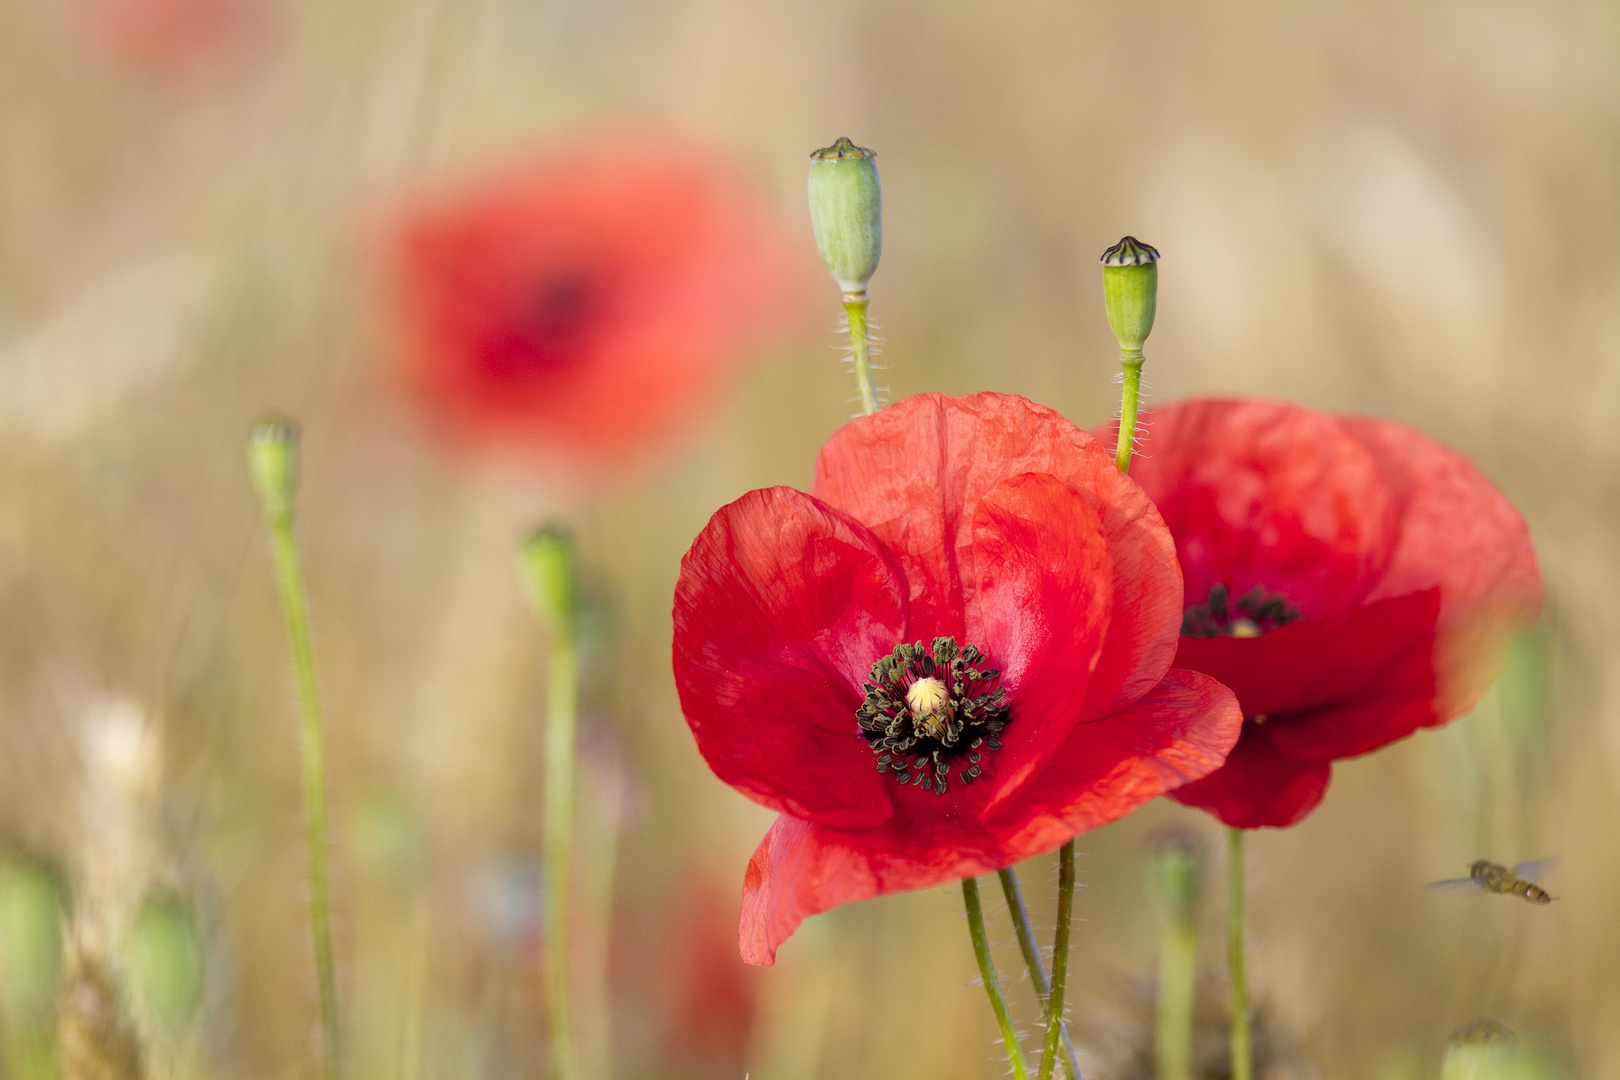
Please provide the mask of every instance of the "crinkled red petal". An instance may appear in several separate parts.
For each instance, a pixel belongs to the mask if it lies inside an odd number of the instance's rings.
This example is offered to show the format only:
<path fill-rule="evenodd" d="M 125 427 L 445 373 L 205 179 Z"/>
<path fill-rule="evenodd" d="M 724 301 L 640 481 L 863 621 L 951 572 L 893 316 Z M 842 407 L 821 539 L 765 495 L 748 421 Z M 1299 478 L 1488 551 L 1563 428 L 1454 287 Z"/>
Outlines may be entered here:
<path fill-rule="evenodd" d="M 1052 475 L 1086 500 L 1100 520 L 1112 563 L 1114 606 L 1107 634 L 1080 716 L 1100 716 L 1144 694 L 1162 679 L 1174 654 L 1182 607 L 1181 574 L 1169 534 L 1145 492 L 1116 469 L 1111 456 L 1094 438 L 1051 410 L 1016 396 L 986 393 L 961 398 L 929 393 L 905 399 L 872 416 L 853 421 L 832 436 L 819 454 L 812 494 L 868 525 L 901 563 L 911 587 L 913 635 L 963 634 L 964 572 L 976 508 L 987 492 L 1008 479 L 1028 472 Z"/>
<path fill-rule="evenodd" d="M 889 653 L 906 635 L 906 585 L 898 569 L 866 529 L 799 491 L 781 487 L 753 491 L 718 511 L 685 556 L 675 596 L 673 661 L 683 713 L 708 764 L 720 778 L 765 806 L 806 819 L 848 828 L 870 828 L 894 814 L 889 790 L 897 786 L 876 772 L 873 751 L 859 735 L 854 715 L 863 698 L 862 683 L 876 659 Z"/>
<path fill-rule="evenodd" d="M 1208 674 L 1234 690 L 1246 716 L 1298 714 L 1362 693 L 1405 658 L 1415 655 L 1424 666 L 1431 663 L 1435 626 L 1440 603 L 1438 588 L 1371 604 L 1336 618 L 1299 621 L 1253 638 L 1228 637 L 1181 637 L 1175 664 Z"/>
<path fill-rule="evenodd" d="M 1438 586 L 1441 592 L 1436 658 L 1437 684 L 1434 711 L 1443 721 L 1470 710 L 1500 671 L 1502 647 L 1511 628 L 1533 622 L 1542 606 L 1543 586 L 1527 524 L 1506 498 L 1468 459 L 1417 431 L 1389 421 L 1347 417 L 1340 422 L 1374 457 L 1401 511 L 1401 532 L 1389 565 L 1368 599 L 1377 600 Z"/>
<path fill-rule="evenodd" d="M 1230 691 L 1198 673 L 1172 670 L 1158 686 L 1129 706 L 1109 716 L 1074 726 L 1048 763 L 976 829 L 924 845 L 890 827 L 859 831 L 826 828 L 785 815 L 775 822 L 748 865 L 740 927 L 740 952 L 749 963 L 772 964 L 777 948 L 810 915 L 847 903 L 880 895 L 938 885 L 998 869 L 1053 848 L 1077 834 L 1122 817 L 1149 800 L 1218 767 L 1237 738 L 1242 716 Z"/>
<path fill-rule="evenodd" d="M 966 638 L 984 649 L 1002 674 L 1001 683 L 1011 703 L 1010 723 L 1001 736 L 1002 750 L 986 755 L 989 774 L 977 789 L 991 806 L 1012 794 L 1064 739 L 1080 715 L 1080 705 L 1100 656 L 1113 601 L 1110 550 L 1095 513 L 1083 498 L 1051 475 L 1025 474 L 1000 483 L 983 497 L 975 508 L 970 558 L 966 567 Z"/>
<path fill-rule="evenodd" d="M 1260 585 L 1267 593 L 1282 593 L 1310 619 L 1346 614 L 1360 604 L 1388 567 L 1397 536 L 1397 508 L 1374 456 L 1334 418 L 1290 403 L 1260 400 L 1202 399 L 1153 410 L 1140 436 L 1140 449 L 1132 464 L 1132 476 L 1152 496 L 1175 539 L 1185 581 L 1186 605 L 1204 604 L 1213 585 L 1224 584 L 1235 598 Z"/>
<path fill-rule="evenodd" d="M 1169 793 L 1171 799 L 1206 811 L 1233 828 L 1288 827 L 1304 819 L 1322 800 L 1332 775 L 1330 762 L 1306 762 L 1290 756 L 1277 747 L 1270 724 L 1244 723 L 1241 737 L 1223 766 L 1205 777 Z"/>

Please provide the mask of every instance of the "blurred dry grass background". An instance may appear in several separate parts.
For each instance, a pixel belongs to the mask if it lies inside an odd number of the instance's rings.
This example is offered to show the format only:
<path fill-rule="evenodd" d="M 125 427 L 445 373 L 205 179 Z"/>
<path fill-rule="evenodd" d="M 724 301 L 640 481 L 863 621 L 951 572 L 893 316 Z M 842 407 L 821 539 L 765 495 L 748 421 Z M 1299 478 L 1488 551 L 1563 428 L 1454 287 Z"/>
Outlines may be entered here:
<path fill-rule="evenodd" d="M 725 0 L 259 0 L 213 54 L 181 73 L 84 45 L 97 0 L 3 0 L 0 25 L 0 839 L 63 860 L 82 889 L 106 844 L 91 731 L 110 705 L 144 716 L 160 741 L 161 796 L 125 807 L 152 858 L 136 870 L 200 898 L 213 947 L 199 1075 L 283 1078 L 310 1073 L 313 1006 L 301 874 L 292 678 L 242 450 L 248 424 L 273 405 L 306 425 L 302 526 L 330 724 L 339 951 L 356 1076 L 523 1077 L 544 1072 L 532 903 L 538 843 L 542 642 L 517 589 L 515 542 L 541 516 L 572 518 L 603 600 L 589 702 L 586 823 L 599 854 L 615 827 L 616 896 L 582 948 L 608 967 L 616 1076 L 991 1077 L 1003 1070 L 952 890 L 881 899 L 811 921 L 768 972 L 745 971 L 727 952 L 744 863 L 770 817 L 713 779 L 690 745 L 668 672 L 669 602 L 681 554 L 713 509 L 755 485 L 808 483 L 815 448 L 851 411 L 830 333 L 809 332 L 760 361 L 679 452 L 608 490 L 567 492 L 524 470 L 474 468 L 432 446 L 390 382 L 369 246 L 378 214 L 417 187 L 607 122 L 667 123 L 733 148 L 790 221 L 801 218 L 807 152 L 843 133 L 878 149 L 887 206 L 885 260 L 872 286 L 894 392 L 1004 390 L 1043 400 L 1088 427 L 1112 409 L 1113 346 L 1102 316 L 1096 254 L 1127 231 L 1163 250 L 1161 307 L 1146 374 L 1159 401 L 1199 393 L 1265 393 L 1410 421 L 1469 453 L 1531 518 L 1549 587 L 1548 615 L 1475 716 L 1340 769 L 1325 806 L 1302 826 L 1252 840 L 1252 973 L 1270 1023 L 1298 1048 L 1305 1075 L 1405 1080 L 1434 1075 L 1447 1031 L 1485 1013 L 1536 1041 L 1567 1075 L 1620 1078 L 1620 700 L 1620 8 L 1590 0 L 983 4 L 902 0 L 774 5 Z M 1172 820 L 1219 838 L 1193 811 L 1161 804 L 1082 840 L 1074 1015 L 1079 1031 L 1119 1023 L 1155 965 L 1141 869 L 1149 830 Z M 1421 890 L 1481 855 L 1508 861 L 1560 854 L 1552 907 L 1460 901 Z M 1040 920 L 1050 926 L 1049 867 L 1023 872 Z M 1219 970 L 1219 881 L 1207 906 L 1208 962 Z M 1122 1075 L 1099 1053 L 1088 1076 Z"/>

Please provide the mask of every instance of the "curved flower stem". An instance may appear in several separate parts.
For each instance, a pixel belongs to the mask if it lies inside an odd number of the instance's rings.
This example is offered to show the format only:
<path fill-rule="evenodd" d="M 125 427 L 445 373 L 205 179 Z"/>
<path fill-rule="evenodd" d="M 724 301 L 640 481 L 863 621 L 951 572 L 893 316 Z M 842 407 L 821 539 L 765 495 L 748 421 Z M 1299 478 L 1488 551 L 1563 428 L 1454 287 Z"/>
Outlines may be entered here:
<path fill-rule="evenodd" d="M 323 1031 L 324 1077 L 334 1080 L 342 1075 L 341 1033 L 338 1009 L 327 875 L 324 762 L 324 736 L 305 588 L 295 545 L 292 514 L 288 511 L 269 513 L 273 560 L 291 642 L 302 712 L 302 778 L 312 930 Z"/>
<path fill-rule="evenodd" d="M 872 375 L 867 316 L 868 297 L 864 291 L 857 293 L 844 293 L 844 300 L 856 377 L 861 404 L 865 415 L 871 415 L 878 411 L 878 404 L 872 381 Z"/>
<path fill-rule="evenodd" d="M 1143 358 L 1141 350 L 1121 350 L 1121 359 L 1123 374 L 1122 402 L 1116 449 L 1116 464 L 1121 472 L 1128 473 L 1134 445 L 1140 390 L 1141 373 Z"/>
<path fill-rule="evenodd" d="M 1039 1080 L 1050 1080 L 1055 1066 L 1060 1035 L 1067 1044 L 1067 1034 L 1064 1022 L 1064 1003 L 1075 878 L 1074 840 L 1070 839 L 1060 850 L 1059 879 L 1059 896 L 1054 950 L 1051 995 L 1047 1010 L 1047 1025 L 1045 1043 L 1039 1071 Z M 1071 1047 L 1068 1064 L 1071 1077 L 1078 1078 L 1078 1072 L 1074 1065 Z"/>
<path fill-rule="evenodd" d="M 1009 867 L 998 872 L 1023 955 L 1044 1014 L 1049 1015 L 1051 988 L 1033 933 L 1031 921 L 1014 871 Z M 1074 1055 L 1071 1035 L 1065 1026 L 1062 1033 L 1066 1057 L 1065 1064 L 1070 1080 L 1083 1080 Z"/>
<path fill-rule="evenodd" d="M 1015 1080 L 1030 1080 L 1017 1036 L 1013 1028 L 991 955 L 983 918 L 977 880 L 971 877 L 963 880 L 962 885 L 971 939 L 983 982 L 1004 1041 Z"/>
<path fill-rule="evenodd" d="M 1230 828 L 1228 832 L 1229 874 L 1229 946 L 1231 1033 L 1231 1080 L 1252 1080 L 1252 1066 L 1249 1007 L 1245 970 L 1244 919 L 1245 882 L 1244 875 L 1244 832 L 1237 828 Z"/>
<path fill-rule="evenodd" d="M 543 899 L 548 1015 L 553 1077 L 557 1080 L 571 1080 L 575 1075 L 573 1055 L 566 909 L 569 883 L 574 797 L 574 769 L 578 684 L 577 646 L 572 624 L 555 626 L 552 633 L 545 741 L 545 867 Z"/>

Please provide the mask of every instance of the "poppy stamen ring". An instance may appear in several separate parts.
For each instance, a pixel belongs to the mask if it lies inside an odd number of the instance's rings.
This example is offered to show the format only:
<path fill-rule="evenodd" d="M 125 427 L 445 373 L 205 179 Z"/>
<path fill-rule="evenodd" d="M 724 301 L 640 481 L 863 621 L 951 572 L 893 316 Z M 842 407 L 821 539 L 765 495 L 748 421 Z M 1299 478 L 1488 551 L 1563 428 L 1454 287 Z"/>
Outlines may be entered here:
<path fill-rule="evenodd" d="M 903 643 L 873 665 L 863 701 L 856 714 L 861 734 L 877 755 L 877 771 L 892 773 L 899 783 L 925 787 L 943 795 L 953 766 L 961 765 L 962 782 L 970 784 L 983 773 L 983 752 L 1002 748 L 999 737 L 1009 720 L 1005 688 L 993 685 L 1000 675 L 980 649 L 971 643 L 959 648 L 954 637 L 936 637 L 930 645 Z"/>

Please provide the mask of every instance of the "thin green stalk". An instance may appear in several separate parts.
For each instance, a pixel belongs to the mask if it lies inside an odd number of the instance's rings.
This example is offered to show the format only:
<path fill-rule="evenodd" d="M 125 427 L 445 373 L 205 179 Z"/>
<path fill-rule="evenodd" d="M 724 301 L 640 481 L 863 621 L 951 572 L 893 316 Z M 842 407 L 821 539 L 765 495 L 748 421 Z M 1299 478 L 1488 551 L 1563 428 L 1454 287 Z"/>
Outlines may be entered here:
<path fill-rule="evenodd" d="M 1134 442 L 1137 419 L 1143 358 L 1141 350 L 1122 350 L 1120 354 L 1123 372 L 1123 384 L 1121 414 L 1117 438 L 1116 463 L 1119 471 L 1128 473 Z"/>
<path fill-rule="evenodd" d="M 1066 1037 L 1064 1021 L 1064 1003 L 1075 878 L 1075 860 L 1074 843 L 1072 839 L 1060 848 L 1059 881 L 1059 896 L 1053 962 L 1051 997 L 1047 1010 L 1047 1025 L 1045 1043 L 1039 1071 L 1039 1080 L 1050 1080 L 1055 1066 L 1060 1035 Z M 1073 1065 L 1071 1050 L 1069 1066 L 1071 1076 L 1079 1076 Z"/>
<path fill-rule="evenodd" d="M 1033 933 L 1032 924 L 1014 871 L 1009 867 L 998 872 L 1021 949 L 1044 1015 L 1049 1016 L 1051 988 Z M 1065 1026 L 1062 1033 L 1066 1057 L 1065 1064 L 1071 1080 L 1083 1080 L 1074 1055 L 1071 1035 Z"/>
<path fill-rule="evenodd" d="M 1229 945 L 1231 1032 L 1231 1080 L 1252 1080 L 1252 1061 L 1249 1006 L 1245 974 L 1244 911 L 1245 886 L 1244 877 L 1243 830 L 1231 827 L 1228 831 L 1229 843 Z"/>
<path fill-rule="evenodd" d="M 401 1030 L 399 1080 L 420 1080 L 424 1020 L 426 1009 L 427 972 L 431 937 L 431 913 L 426 894 L 413 897 L 407 932 L 405 981 Z"/>
<path fill-rule="evenodd" d="M 1195 924 L 1167 918 L 1161 932 L 1161 957 L 1157 1012 L 1156 1044 L 1157 1080 L 1189 1080 L 1191 1073 L 1191 1035 L 1196 969 L 1197 935 Z"/>
<path fill-rule="evenodd" d="M 575 1075 L 572 1034 L 566 909 L 569 885 L 574 799 L 574 770 L 578 683 L 577 647 L 572 622 L 554 627 L 552 632 L 545 745 L 545 873 L 543 902 L 545 925 L 547 996 L 553 1071 L 555 1080 L 571 1080 Z"/>
<path fill-rule="evenodd" d="M 962 885 L 971 939 L 983 982 L 1000 1030 L 1016 1080 L 1029 1080 L 1028 1072 L 1017 1036 L 1013 1028 L 991 955 L 984 923 L 977 880 L 971 877 L 963 880 Z"/>
<path fill-rule="evenodd" d="M 322 1022 L 324 1075 L 331 1080 L 342 1076 L 341 1034 L 331 933 L 327 866 L 323 727 L 305 589 L 295 544 L 291 509 L 269 513 L 273 558 L 292 648 L 302 710 L 302 778 L 312 929 Z"/>
<path fill-rule="evenodd" d="M 844 306 L 847 314 L 850 339 L 861 405 L 865 415 L 871 415 L 878 411 L 878 404 L 873 385 L 868 330 L 866 293 L 845 293 Z"/>

